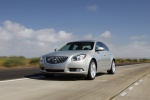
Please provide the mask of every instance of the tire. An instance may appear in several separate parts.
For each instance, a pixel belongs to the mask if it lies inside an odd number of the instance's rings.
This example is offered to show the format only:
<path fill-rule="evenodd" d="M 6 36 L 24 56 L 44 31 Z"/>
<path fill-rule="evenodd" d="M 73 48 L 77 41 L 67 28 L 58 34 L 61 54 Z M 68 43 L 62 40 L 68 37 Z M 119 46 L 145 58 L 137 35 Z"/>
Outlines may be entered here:
<path fill-rule="evenodd" d="M 88 80 L 92 80 L 95 79 L 96 73 L 96 65 L 94 60 L 91 60 L 90 65 L 89 63 L 89 68 L 87 78 Z"/>
<path fill-rule="evenodd" d="M 43 77 L 50 78 L 54 77 L 54 74 L 42 74 L 45 76 Z"/>
<path fill-rule="evenodd" d="M 111 66 L 111 69 L 106 72 L 109 74 L 115 74 L 116 69 L 115 62 L 113 59 Z"/>

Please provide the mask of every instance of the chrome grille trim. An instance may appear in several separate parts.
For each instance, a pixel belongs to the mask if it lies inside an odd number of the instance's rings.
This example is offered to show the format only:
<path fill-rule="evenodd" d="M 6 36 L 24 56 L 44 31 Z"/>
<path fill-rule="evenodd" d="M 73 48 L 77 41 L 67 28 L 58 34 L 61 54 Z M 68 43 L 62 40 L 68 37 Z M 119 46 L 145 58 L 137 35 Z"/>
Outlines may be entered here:
<path fill-rule="evenodd" d="M 54 64 L 63 63 L 69 58 L 65 56 L 49 56 L 51 57 L 46 57 L 46 62 L 50 64 Z"/>

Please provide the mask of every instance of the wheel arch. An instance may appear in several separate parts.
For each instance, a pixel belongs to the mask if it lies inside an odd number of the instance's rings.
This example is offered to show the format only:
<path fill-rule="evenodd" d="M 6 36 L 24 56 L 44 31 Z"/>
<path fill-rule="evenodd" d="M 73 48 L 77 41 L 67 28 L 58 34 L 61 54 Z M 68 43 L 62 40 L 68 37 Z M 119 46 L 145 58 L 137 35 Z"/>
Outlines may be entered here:
<path fill-rule="evenodd" d="M 116 59 L 114 58 L 111 60 L 114 61 L 116 64 Z"/>
<path fill-rule="evenodd" d="M 93 60 L 95 62 L 96 66 L 96 71 L 97 69 L 97 62 L 95 58 L 92 58 L 91 61 Z"/>

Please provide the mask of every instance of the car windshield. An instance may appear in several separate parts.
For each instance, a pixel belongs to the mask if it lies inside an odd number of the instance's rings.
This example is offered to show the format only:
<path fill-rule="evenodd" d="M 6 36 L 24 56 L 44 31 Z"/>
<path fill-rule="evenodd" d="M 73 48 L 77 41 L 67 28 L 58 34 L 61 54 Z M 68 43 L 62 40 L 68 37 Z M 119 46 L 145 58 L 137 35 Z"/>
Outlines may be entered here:
<path fill-rule="evenodd" d="M 71 42 L 64 45 L 64 46 L 57 50 L 60 51 L 73 50 L 92 50 L 94 45 L 94 42 Z"/>

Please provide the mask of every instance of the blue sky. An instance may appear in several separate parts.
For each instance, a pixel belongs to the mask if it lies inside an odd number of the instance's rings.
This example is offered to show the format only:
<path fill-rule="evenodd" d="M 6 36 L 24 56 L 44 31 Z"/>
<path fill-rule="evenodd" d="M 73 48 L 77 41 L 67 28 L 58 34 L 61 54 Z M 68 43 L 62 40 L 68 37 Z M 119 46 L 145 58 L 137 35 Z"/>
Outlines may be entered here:
<path fill-rule="evenodd" d="M 51 50 L 53 50 L 56 44 L 60 44 L 67 41 L 71 40 L 82 39 L 100 39 L 108 44 L 117 57 L 150 57 L 150 55 L 148 55 L 150 47 L 149 45 L 150 41 L 148 37 L 150 37 L 150 0 L 0 0 L 0 37 L 5 36 L 6 38 L 11 37 L 7 41 L 3 39 L 0 40 L 0 45 L 6 47 L 0 49 L 3 51 L 0 55 L 21 55 L 29 57 L 39 56 Z M 14 51 L 9 51 L 9 48 L 15 43 L 14 38 L 17 42 L 22 41 L 24 45 L 26 41 L 30 41 L 30 44 L 33 43 L 29 48 L 23 48 L 27 50 L 27 51 L 14 47 Z M 40 38 L 33 38 L 38 35 L 41 36 L 41 34 L 47 34 L 45 32 L 53 32 L 48 34 L 50 38 L 55 38 L 51 35 L 60 35 L 59 42 L 57 41 L 44 41 Z M 40 43 L 44 45 L 51 46 L 50 50 L 45 50 L 46 47 L 42 50 L 34 53 L 30 52 L 31 51 L 27 49 L 33 49 L 38 48 L 38 46 L 33 48 L 34 42 Z M 22 35 L 24 30 L 24 34 L 29 34 L 27 39 L 27 37 L 22 40 L 18 37 Z M 7 26 L 14 27 L 17 29 L 11 33 Z M 65 36 L 61 36 L 61 31 L 64 31 Z M 32 39 L 29 35 L 33 32 L 37 34 L 32 35 Z M 130 48 L 129 51 L 122 51 L 126 48 Z M 26 30 L 32 30 L 32 32 L 26 32 Z M 119 52 L 125 52 L 126 54 L 117 53 Z M 39 31 L 45 31 L 40 34 Z M 22 31 L 20 33 L 20 27 Z M 19 43 L 18 46 L 22 46 Z M 11 46 L 6 46 L 8 44 Z"/>

